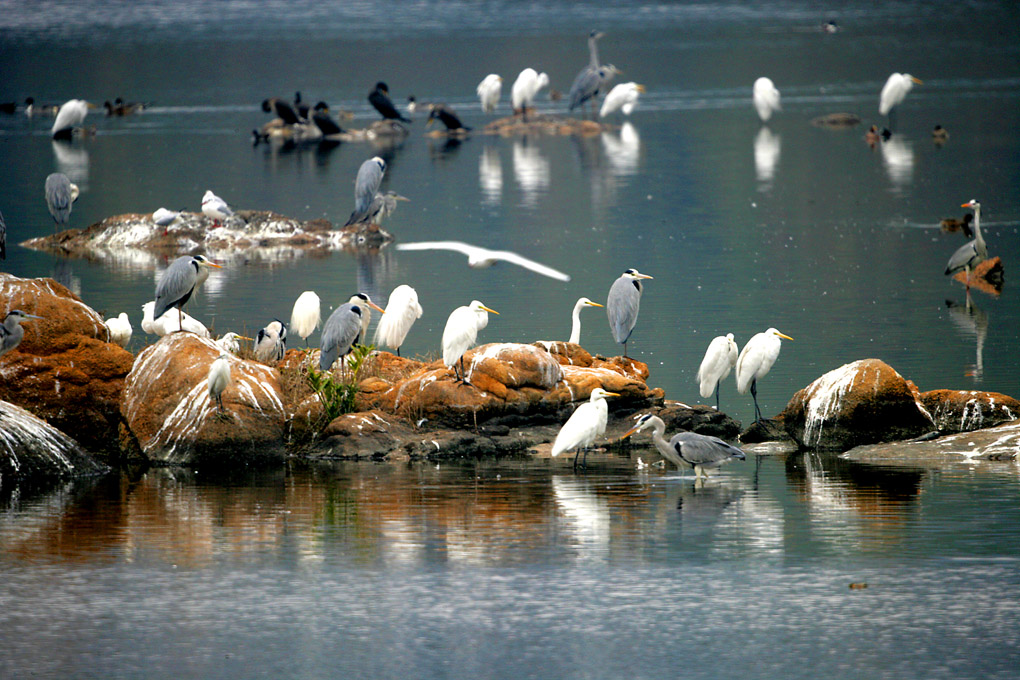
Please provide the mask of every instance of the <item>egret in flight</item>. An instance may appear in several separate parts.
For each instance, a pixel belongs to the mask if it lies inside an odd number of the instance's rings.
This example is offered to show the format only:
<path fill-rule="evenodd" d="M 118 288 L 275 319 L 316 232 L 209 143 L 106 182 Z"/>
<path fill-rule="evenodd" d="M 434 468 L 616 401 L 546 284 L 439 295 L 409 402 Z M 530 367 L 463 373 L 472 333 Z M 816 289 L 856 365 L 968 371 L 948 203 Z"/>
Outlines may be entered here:
<path fill-rule="evenodd" d="M 716 410 L 719 411 L 719 390 L 721 383 L 730 373 L 737 362 L 738 356 L 738 350 L 733 333 L 729 333 L 725 336 L 718 336 L 711 341 L 697 373 L 697 378 L 699 382 L 700 394 L 703 398 L 709 398 L 714 390 L 716 397 Z"/>
<path fill-rule="evenodd" d="M 653 443 L 662 456 L 682 470 L 686 467 L 693 468 L 697 479 L 707 478 L 710 471 L 716 470 L 724 464 L 737 460 L 745 460 L 746 456 L 742 450 L 716 437 L 703 435 L 692 432 L 682 432 L 675 435 L 668 441 L 664 438 L 665 424 L 661 419 L 651 414 L 646 414 L 639 417 L 635 426 L 622 435 L 621 440 L 649 428 L 653 429 Z"/>
<path fill-rule="evenodd" d="M 421 242 L 398 244 L 397 250 L 450 250 L 462 253 L 468 257 L 468 265 L 473 268 L 481 268 L 488 267 L 499 261 L 503 261 L 520 266 L 548 277 L 563 281 L 570 281 L 570 276 L 557 270 L 524 257 L 511 251 L 499 250 L 493 250 L 457 241 L 427 241 Z"/>
<path fill-rule="evenodd" d="M 487 307 L 478 300 L 474 300 L 467 306 L 462 306 L 455 309 L 448 318 L 442 338 L 443 362 L 449 368 L 453 368 L 455 377 L 469 385 L 464 372 L 462 358 L 464 353 L 476 343 L 478 331 L 485 328 L 488 322 L 488 313 L 499 314 L 499 312 Z"/>
<path fill-rule="evenodd" d="M 945 270 L 945 275 L 951 275 L 960 271 L 966 271 L 966 287 L 969 292 L 971 274 L 974 268 L 988 257 L 987 247 L 980 229 L 980 213 L 981 205 L 977 200 L 974 199 L 960 206 L 973 209 L 973 230 L 975 239 L 961 246 L 950 259 Z"/>
<path fill-rule="evenodd" d="M 781 346 L 781 338 L 793 341 L 793 338 L 780 332 L 774 327 L 763 332 L 755 334 L 746 344 L 738 357 L 736 365 L 736 375 L 737 389 L 740 394 L 746 394 L 749 388 L 753 398 L 755 409 L 755 422 L 759 423 L 761 419 L 761 412 L 756 399 L 756 382 L 767 375 L 780 354 Z"/>
<path fill-rule="evenodd" d="M 576 469 L 578 455 L 583 448 L 586 456 L 582 462 L 582 468 L 586 463 L 587 450 L 605 431 L 608 420 L 608 405 L 605 398 L 619 396 L 619 394 L 597 387 L 591 393 L 589 401 L 581 404 L 571 415 L 561 428 L 552 446 L 551 455 L 555 457 L 562 453 L 575 449 L 575 455 L 573 463 Z"/>
<path fill-rule="evenodd" d="M 610 327 L 615 341 L 624 345 L 624 357 L 627 357 L 627 342 L 632 333 L 637 321 L 642 290 L 641 280 L 654 278 L 651 276 L 643 274 L 632 268 L 625 271 L 612 285 L 608 296 L 606 308 Z"/>

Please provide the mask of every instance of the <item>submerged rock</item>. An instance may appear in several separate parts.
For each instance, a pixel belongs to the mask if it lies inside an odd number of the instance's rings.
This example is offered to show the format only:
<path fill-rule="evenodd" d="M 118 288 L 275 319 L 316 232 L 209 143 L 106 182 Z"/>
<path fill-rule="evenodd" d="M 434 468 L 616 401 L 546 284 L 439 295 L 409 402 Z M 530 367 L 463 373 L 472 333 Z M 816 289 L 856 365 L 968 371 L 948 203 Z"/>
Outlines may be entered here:
<path fill-rule="evenodd" d="M 1020 402 L 1013 398 L 1002 394 L 991 392 L 947 390 L 943 389 L 926 392 L 920 395 L 920 401 L 931 415 L 938 430 L 943 433 L 953 433 L 966 432 L 991 427 L 1020 418 Z"/>
<path fill-rule="evenodd" d="M 827 373 L 795 394 L 779 417 L 787 432 L 801 447 L 846 450 L 859 445 L 907 439 L 919 436 L 936 428 L 934 421 L 920 400 L 918 390 L 888 365 L 877 359 L 867 359 L 850 363 Z"/>
<path fill-rule="evenodd" d="M 42 420 L 14 404 L 0 400 L 0 483 L 37 477 L 69 477 L 101 474 L 109 469 L 86 454 L 74 440 Z"/>
<path fill-rule="evenodd" d="M 11 309 L 19 309 L 44 318 L 23 323 L 24 338 L 17 348 L 0 358 L 0 399 L 22 406 L 64 432 L 71 433 L 80 444 L 91 452 L 118 453 L 117 434 L 120 421 L 119 402 L 125 379 L 132 366 L 133 356 L 123 348 L 109 341 L 109 332 L 102 317 L 63 286 L 51 279 L 23 279 L 0 272 L 0 296 Z"/>
<path fill-rule="evenodd" d="M 1001 293 L 1004 282 L 1004 268 L 1000 258 L 996 256 L 980 262 L 971 273 L 970 286 L 994 297 L 998 297 Z M 967 284 L 967 277 L 966 272 L 962 271 L 953 275 L 954 279 L 962 284 Z"/>
<path fill-rule="evenodd" d="M 861 118 L 855 114 L 843 112 L 839 112 L 817 117 L 810 121 L 813 126 L 839 129 L 842 128 L 851 128 L 861 123 Z"/>
<path fill-rule="evenodd" d="M 857 447 L 841 455 L 846 460 L 876 464 L 892 464 L 922 467 L 941 467 L 949 463 L 981 461 L 1016 461 L 1020 455 L 1020 420 L 976 431 L 963 432 L 930 440 L 896 442 Z M 1015 467 L 1011 463 L 1008 468 L 1009 475 L 1015 474 Z"/>
<path fill-rule="evenodd" d="M 238 467 L 250 463 L 282 460 L 284 456 L 284 424 L 286 419 L 277 371 L 262 364 L 228 355 L 231 373 L 230 381 L 222 396 L 225 410 L 221 413 L 210 399 L 206 381 L 211 363 L 223 352 L 213 342 L 188 332 L 177 332 L 166 336 L 140 353 L 127 379 L 121 409 L 129 431 L 146 457 L 153 462 Z"/>
<path fill-rule="evenodd" d="M 483 129 L 484 134 L 507 136 L 535 134 L 539 133 L 553 135 L 577 135 L 586 136 L 599 134 L 603 132 L 618 130 L 619 126 L 584 119 L 548 114 L 538 114 L 530 113 L 526 119 L 519 116 L 504 117 L 490 122 Z"/>

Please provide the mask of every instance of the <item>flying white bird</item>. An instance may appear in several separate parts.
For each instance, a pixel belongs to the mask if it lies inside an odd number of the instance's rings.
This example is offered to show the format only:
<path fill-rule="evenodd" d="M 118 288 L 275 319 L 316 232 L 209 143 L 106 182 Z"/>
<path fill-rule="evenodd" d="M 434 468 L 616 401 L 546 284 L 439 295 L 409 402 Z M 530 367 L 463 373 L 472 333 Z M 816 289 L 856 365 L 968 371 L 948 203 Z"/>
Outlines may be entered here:
<path fill-rule="evenodd" d="M 520 266 L 546 276 L 563 281 L 570 281 L 570 276 L 564 273 L 524 257 L 511 251 L 497 251 L 484 248 L 457 241 L 428 241 L 402 244 L 397 245 L 397 250 L 450 250 L 462 253 L 468 257 L 468 265 L 473 268 L 481 268 L 488 267 L 499 261 L 503 261 Z"/>

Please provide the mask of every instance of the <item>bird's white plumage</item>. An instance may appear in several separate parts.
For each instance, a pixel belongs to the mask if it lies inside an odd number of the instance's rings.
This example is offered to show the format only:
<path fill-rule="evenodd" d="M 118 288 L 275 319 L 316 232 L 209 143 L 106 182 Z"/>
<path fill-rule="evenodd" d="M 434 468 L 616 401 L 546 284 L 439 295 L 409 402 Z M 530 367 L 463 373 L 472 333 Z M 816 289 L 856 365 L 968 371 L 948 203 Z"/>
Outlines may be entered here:
<path fill-rule="evenodd" d="M 240 348 L 239 340 L 242 339 L 251 340 L 251 339 L 233 332 L 228 332 L 215 341 L 215 344 L 221 348 L 224 352 L 228 352 L 235 355 L 239 352 Z"/>
<path fill-rule="evenodd" d="M 55 134 L 63 130 L 80 126 L 87 116 L 88 110 L 88 104 L 85 100 L 77 99 L 72 99 L 62 104 L 57 114 L 53 125 L 51 129 L 51 134 Z"/>
<path fill-rule="evenodd" d="M 881 115 L 887 115 L 891 109 L 902 102 L 915 83 L 920 83 L 921 81 L 907 73 L 893 73 L 888 78 L 880 93 L 880 102 L 879 111 Z"/>
<path fill-rule="evenodd" d="M 180 213 L 179 211 L 174 211 L 161 207 L 153 213 L 152 218 L 155 223 L 160 226 L 168 226 L 179 217 Z"/>
<path fill-rule="evenodd" d="M 450 250 L 462 253 L 468 257 L 468 265 L 474 268 L 481 268 L 490 266 L 499 261 L 503 261 L 520 266 L 545 276 L 563 281 L 570 281 L 570 276 L 562 272 L 524 257 L 511 251 L 499 250 L 492 250 L 457 241 L 429 241 L 423 242 L 397 244 L 397 250 Z"/>
<path fill-rule="evenodd" d="M 222 395 L 229 384 L 231 375 L 229 360 L 228 356 L 223 354 L 213 361 L 210 367 L 207 379 L 207 384 L 210 401 L 216 401 L 222 409 Z"/>
<path fill-rule="evenodd" d="M 736 378 L 738 393 L 746 394 L 752 383 L 766 376 L 779 356 L 781 348 L 781 338 L 787 337 L 774 328 L 769 328 L 767 331 L 755 334 L 745 345 L 738 357 L 736 365 Z"/>
<path fill-rule="evenodd" d="M 522 70 L 511 88 L 511 104 L 515 112 L 531 106 L 536 95 L 541 89 L 549 84 L 548 75 L 544 72 L 540 74 L 534 69 L 529 67 Z"/>
<path fill-rule="evenodd" d="M 202 203 L 202 213 L 215 220 L 224 220 L 234 214 L 232 209 L 229 206 L 226 201 L 214 194 L 211 190 L 207 190 L 203 196 Z"/>
<path fill-rule="evenodd" d="M 132 328 L 127 313 L 121 312 L 117 317 L 106 319 L 105 322 L 110 334 L 110 340 L 122 347 L 126 347 L 132 335 Z"/>
<path fill-rule="evenodd" d="M 321 322 L 321 308 L 320 299 L 314 291 L 303 291 L 295 302 L 292 311 L 290 329 L 305 341 L 314 332 Z"/>
<path fill-rule="evenodd" d="M 390 294 L 385 311 L 377 326 L 374 343 L 378 346 L 385 345 L 391 349 L 396 350 L 402 345 L 410 329 L 416 320 L 421 317 L 423 311 L 414 288 L 406 284 L 396 287 Z"/>
<path fill-rule="evenodd" d="M 467 350 L 476 343 L 478 331 L 487 327 L 489 309 L 477 300 L 473 300 L 469 305 L 456 308 L 450 315 L 445 327 L 442 339 L 443 360 L 446 367 L 453 367 Z"/>
<path fill-rule="evenodd" d="M 494 111 L 500 97 L 502 84 L 502 78 L 497 74 L 489 74 L 480 82 L 476 89 L 477 94 L 480 100 L 483 112 L 490 113 Z"/>
<path fill-rule="evenodd" d="M 630 115 L 634 108 L 641 93 L 645 91 L 644 86 L 634 82 L 616 84 L 605 97 L 600 112 L 600 117 L 605 117 L 619 110 L 625 115 Z"/>
<path fill-rule="evenodd" d="M 596 303 L 585 297 L 581 297 L 576 302 L 572 311 L 572 324 L 571 333 L 568 342 L 578 344 L 580 340 L 581 323 L 580 322 L 580 312 L 586 307 L 592 306 L 595 307 L 603 307 L 603 305 Z"/>
<path fill-rule="evenodd" d="M 144 332 L 162 337 L 172 332 L 179 330 L 179 310 L 175 308 L 170 308 L 158 319 L 153 319 L 155 302 L 151 301 L 143 304 L 143 320 L 141 325 Z M 210 338 L 210 334 L 207 328 L 199 321 L 181 310 L 183 330 L 192 332 L 203 337 Z"/>
<path fill-rule="evenodd" d="M 780 93 L 771 79 L 764 77 L 760 77 L 755 82 L 753 86 L 753 103 L 762 122 L 767 122 L 771 117 L 774 112 L 781 109 L 780 98 Z"/>
<path fill-rule="evenodd" d="M 585 448 L 592 445 L 598 437 L 604 434 L 608 419 L 608 405 L 604 398 L 608 396 L 617 396 L 601 388 L 595 388 L 592 392 L 589 401 L 582 404 L 575 410 L 561 428 L 555 440 L 550 454 L 555 457 L 562 453 L 580 448 Z"/>
<path fill-rule="evenodd" d="M 704 398 L 710 397 L 719 383 L 727 377 L 736 364 L 738 356 L 738 350 L 733 334 L 729 333 L 725 336 L 719 336 L 711 340 L 697 374 L 697 378 L 700 388 L 700 395 Z"/>

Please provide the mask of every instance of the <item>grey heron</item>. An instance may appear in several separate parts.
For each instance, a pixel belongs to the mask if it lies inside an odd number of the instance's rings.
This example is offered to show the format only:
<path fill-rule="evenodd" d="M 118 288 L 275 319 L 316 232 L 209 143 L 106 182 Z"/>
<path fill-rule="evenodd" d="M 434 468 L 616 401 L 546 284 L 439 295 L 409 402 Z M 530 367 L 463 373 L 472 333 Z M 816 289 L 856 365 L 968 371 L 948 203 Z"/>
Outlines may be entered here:
<path fill-rule="evenodd" d="M 385 315 L 385 311 L 373 302 L 368 294 L 359 292 L 351 296 L 348 303 L 359 307 L 361 312 L 360 316 L 361 322 L 361 330 L 358 338 L 355 342 L 362 345 L 367 344 L 368 330 L 371 320 L 371 310 L 374 309 Z"/>
<path fill-rule="evenodd" d="M 495 110 L 501 95 L 502 77 L 494 73 L 490 73 L 480 82 L 476 88 L 476 92 L 480 100 L 482 112 L 491 113 Z"/>
<path fill-rule="evenodd" d="M 231 376 L 229 357 L 228 353 L 222 353 L 219 357 L 212 362 L 207 379 L 208 392 L 210 401 L 215 401 L 220 412 L 224 410 L 222 398 L 223 393 L 229 384 Z"/>
<path fill-rule="evenodd" d="M 659 417 L 650 414 L 646 414 L 639 417 L 635 426 L 622 435 L 622 439 L 649 428 L 653 429 L 653 443 L 661 455 L 679 468 L 689 467 L 694 469 L 696 478 L 708 478 L 710 470 L 715 470 L 727 463 L 737 460 L 745 460 L 746 456 L 742 450 L 716 437 L 703 435 L 692 432 L 682 432 L 675 435 L 668 441 L 665 440 L 665 424 Z"/>
<path fill-rule="evenodd" d="M 879 114 L 888 117 L 890 130 L 894 127 L 893 109 L 902 103 L 914 84 L 922 84 L 921 80 L 907 73 L 893 73 L 888 78 L 880 93 Z"/>
<path fill-rule="evenodd" d="M 781 349 L 781 338 L 793 341 L 793 338 L 780 332 L 776 328 L 772 327 L 763 332 L 755 334 L 745 345 L 738 357 L 736 365 L 736 380 L 738 393 L 746 394 L 749 388 L 755 405 L 755 423 L 761 422 L 761 412 L 756 399 L 756 382 L 768 374 L 778 357 Z"/>
<path fill-rule="evenodd" d="M 153 318 L 158 319 L 169 309 L 175 307 L 179 310 L 179 330 L 183 330 L 183 307 L 191 297 L 195 290 L 208 276 L 208 268 L 223 268 L 200 254 L 193 256 L 182 256 L 174 260 L 161 277 L 155 289 L 155 304 L 153 312 Z"/>
<path fill-rule="evenodd" d="M 121 312 L 118 316 L 106 319 L 105 324 L 109 332 L 110 340 L 121 347 L 126 347 L 132 337 L 133 331 L 128 316 L 125 312 Z"/>
<path fill-rule="evenodd" d="M 715 391 L 716 401 L 716 410 L 719 411 L 719 390 L 722 382 L 736 365 L 738 357 L 738 349 L 732 332 L 726 335 L 714 338 L 710 343 L 697 373 L 700 397 L 709 398 Z"/>
<path fill-rule="evenodd" d="M 478 331 L 487 327 L 489 313 L 500 314 L 494 310 L 487 307 L 478 300 L 473 300 L 469 305 L 456 308 L 449 316 L 443 333 L 442 340 L 443 361 L 446 366 L 454 369 L 454 374 L 457 379 L 469 384 L 464 373 L 462 357 L 465 352 L 476 343 Z"/>
<path fill-rule="evenodd" d="M 590 57 L 589 63 L 576 76 L 569 93 L 569 110 L 576 108 L 596 95 L 601 85 L 601 76 L 599 72 L 600 67 L 597 46 L 597 41 L 606 35 L 596 30 L 592 30 L 589 35 L 588 42 Z"/>
<path fill-rule="evenodd" d="M 366 213 L 366 222 L 373 224 L 381 224 L 382 220 L 395 212 L 398 202 L 401 201 L 409 202 L 411 200 L 391 190 L 384 194 L 380 193 L 376 193 Z"/>
<path fill-rule="evenodd" d="M 767 122 L 775 111 L 781 110 L 780 95 L 779 91 L 775 86 L 772 80 L 766 77 L 759 77 L 753 84 L 752 98 L 754 106 L 762 122 Z"/>
<path fill-rule="evenodd" d="M 409 123 L 412 121 L 400 114 L 393 104 L 389 96 L 389 92 L 388 87 L 385 82 L 379 81 L 368 95 L 368 101 L 380 114 L 385 119 L 394 119 L 403 122 Z"/>
<path fill-rule="evenodd" d="M 286 349 L 287 325 L 279 319 L 275 319 L 257 333 L 255 342 L 254 353 L 256 359 L 265 363 L 272 363 L 279 362 L 284 356 Z"/>
<path fill-rule="evenodd" d="M 423 312 L 415 289 L 408 285 L 404 284 L 395 288 L 390 294 L 384 313 L 377 326 L 375 334 L 375 343 L 378 347 L 384 344 L 395 351 L 400 357 L 400 348 L 411 327 Z"/>
<path fill-rule="evenodd" d="M 520 72 L 511 89 L 511 103 L 513 112 L 522 114 L 522 118 L 526 118 L 527 110 L 533 105 L 533 101 L 538 92 L 549 84 L 549 76 L 545 73 L 539 73 L 534 69 L 529 67 Z"/>
<path fill-rule="evenodd" d="M 0 357 L 17 347 L 23 339 L 24 331 L 20 324 L 26 321 L 34 319 L 42 319 L 43 317 L 33 315 L 17 309 L 8 312 L 4 319 L 3 323 L 0 327 Z"/>
<path fill-rule="evenodd" d="M 610 327 L 615 341 L 624 345 L 624 357 L 627 357 L 627 343 L 633 331 L 638 317 L 642 288 L 641 280 L 654 278 L 644 274 L 632 268 L 626 270 L 621 276 L 614 281 L 609 292 L 606 307 Z"/>
<path fill-rule="evenodd" d="M 320 371 L 329 371 L 338 358 L 342 360 L 351 350 L 360 337 L 362 330 L 362 309 L 360 305 L 348 302 L 338 306 L 323 325 L 320 342 Z"/>
<path fill-rule="evenodd" d="M 493 250 L 457 241 L 427 241 L 421 242 L 398 244 L 397 250 L 449 250 L 462 253 L 468 257 L 468 265 L 473 268 L 483 268 L 488 267 L 500 261 L 504 261 L 530 270 L 548 277 L 564 281 L 570 281 L 570 276 L 557 270 L 524 257 L 511 251 L 499 250 Z"/>
<path fill-rule="evenodd" d="M 81 125 L 85 118 L 91 105 L 86 100 L 72 99 L 61 105 L 51 129 L 52 139 L 71 139 L 75 128 Z"/>
<path fill-rule="evenodd" d="M 450 106 L 442 103 L 429 105 L 429 114 L 425 127 L 429 127 L 434 120 L 439 120 L 446 128 L 450 132 L 459 130 L 470 131 L 472 128 L 464 126 L 460 119 Z"/>
<path fill-rule="evenodd" d="M 225 200 L 214 194 L 211 190 L 207 190 L 203 196 L 202 201 L 202 211 L 204 215 L 214 220 L 214 228 L 219 226 L 220 219 L 224 221 L 229 217 L 233 216 L 234 213 Z"/>
<path fill-rule="evenodd" d="M 555 457 L 562 453 L 575 449 L 574 467 L 577 468 L 577 457 L 581 450 L 585 449 L 585 457 L 582 466 L 586 463 L 587 450 L 605 431 L 608 419 L 608 404 L 604 399 L 620 395 L 598 387 L 592 390 L 589 401 L 581 404 L 571 415 L 561 428 L 554 441 L 550 454 Z"/>
<path fill-rule="evenodd" d="M 56 224 L 59 225 L 68 223 L 74 201 L 79 197 L 79 189 L 76 184 L 71 183 L 68 177 L 62 173 L 52 173 L 45 180 L 44 194 L 48 209 Z"/>
<path fill-rule="evenodd" d="M 376 156 L 363 162 L 359 168 L 355 184 L 354 194 L 355 198 L 355 208 L 345 226 L 361 223 L 366 220 L 368 211 L 375 196 L 378 192 L 387 166 L 385 160 L 378 156 Z"/>
<path fill-rule="evenodd" d="M 303 291 L 295 302 L 292 311 L 290 326 L 291 330 L 304 340 L 308 347 L 308 338 L 321 323 L 321 308 L 320 299 L 314 291 Z"/>
<path fill-rule="evenodd" d="M 948 263 L 944 275 L 951 275 L 960 271 L 966 271 L 966 287 L 969 291 L 971 273 L 976 266 L 988 258 L 988 251 L 980 227 L 980 213 L 981 205 L 977 200 L 974 199 L 960 206 L 973 209 L 973 228 L 975 239 L 963 245 L 953 254 Z"/>
<path fill-rule="evenodd" d="M 604 99 L 602 106 L 599 112 L 599 116 L 603 118 L 618 110 L 624 115 L 630 115 L 634 108 L 638 100 L 640 94 L 646 92 L 645 86 L 634 82 L 619 83 L 611 89 Z"/>
<path fill-rule="evenodd" d="M 576 344 L 579 344 L 580 340 L 581 325 L 580 318 L 580 312 L 587 307 L 603 307 L 603 305 L 592 301 L 586 297 L 581 297 L 576 302 L 572 311 L 572 324 L 571 331 L 568 342 Z"/>

